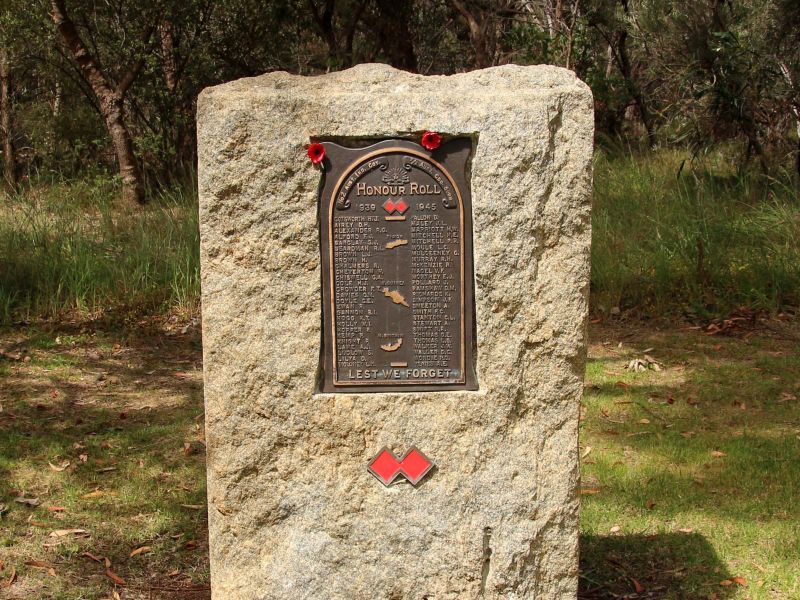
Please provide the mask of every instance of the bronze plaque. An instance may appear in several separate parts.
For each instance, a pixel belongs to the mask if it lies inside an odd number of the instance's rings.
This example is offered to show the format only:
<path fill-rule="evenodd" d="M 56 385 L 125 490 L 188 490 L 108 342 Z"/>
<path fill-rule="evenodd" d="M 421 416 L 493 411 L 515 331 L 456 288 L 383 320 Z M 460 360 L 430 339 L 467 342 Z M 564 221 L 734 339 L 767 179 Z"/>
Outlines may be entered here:
<path fill-rule="evenodd" d="M 457 138 L 430 152 L 414 142 L 389 139 L 364 148 L 348 148 L 332 142 L 323 142 L 326 152 L 320 202 L 324 348 L 321 358 L 322 392 L 357 392 L 477 389 L 474 368 L 474 327 L 471 210 L 466 170 L 472 149 L 471 139 Z"/>

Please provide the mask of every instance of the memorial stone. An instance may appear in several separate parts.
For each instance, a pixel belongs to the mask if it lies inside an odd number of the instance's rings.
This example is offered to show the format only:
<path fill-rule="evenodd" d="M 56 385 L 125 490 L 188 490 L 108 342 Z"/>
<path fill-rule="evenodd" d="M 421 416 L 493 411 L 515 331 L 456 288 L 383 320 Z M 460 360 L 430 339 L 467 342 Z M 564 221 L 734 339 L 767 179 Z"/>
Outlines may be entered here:
<path fill-rule="evenodd" d="M 209 88 L 198 99 L 198 130 L 203 331 L 212 598 L 216 599 L 556 599 L 576 597 L 578 536 L 578 422 L 585 356 L 589 268 L 593 116 L 591 91 L 569 71 L 553 67 L 504 66 L 446 77 L 412 75 L 381 65 L 362 65 L 345 71 L 311 78 L 275 73 Z"/>

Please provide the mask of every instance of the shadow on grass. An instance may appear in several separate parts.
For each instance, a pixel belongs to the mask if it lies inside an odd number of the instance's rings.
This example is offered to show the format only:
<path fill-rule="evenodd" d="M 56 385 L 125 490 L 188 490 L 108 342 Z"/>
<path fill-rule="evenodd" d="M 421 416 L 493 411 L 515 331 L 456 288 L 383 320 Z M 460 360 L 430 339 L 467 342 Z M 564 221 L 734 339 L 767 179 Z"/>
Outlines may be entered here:
<path fill-rule="evenodd" d="M 0 530 L 0 564 L 5 564 L 5 579 L 14 568 L 16 581 L 7 590 L 11 597 L 66 599 L 81 597 L 100 597 L 116 586 L 101 560 L 107 556 L 114 574 L 122 579 L 123 598 L 201 599 L 209 597 L 205 495 L 205 456 L 203 438 L 203 406 L 198 333 L 167 337 L 161 332 L 129 332 L 99 333 L 70 327 L 46 331 L 37 330 L 0 332 L 0 402 L 0 503 L 7 507 Z M 14 500 L 19 496 L 36 499 L 38 506 L 27 506 Z M 145 550 L 131 556 L 133 550 L 144 546 Z M 71 530 L 83 530 L 79 533 L 57 533 Z"/>
<path fill-rule="evenodd" d="M 581 437 L 584 453 L 581 478 L 588 493 L 582 497 L 581 598 L 731 598 L 757 590 L 755 597 L 797 597 L 796 566 L 800 560 L 796 524 L 800 519 L 800 439 L 797 435 L 800 388 L 800 351 L 793 336 L 776 336 L 765 328 L 740 331 L 738 337 L 709 336 L 695 331 L 640 332 L 621 349 L 594 344 L 588 370 Z M 630 360 L 643 355 L 645 349 L 664 364 L 664 370 L 633 373 L 625 369 Z M 592 336 L 616 339 L 626 331 L 595 329 Z M 596 535 L 618 529 L 618 535 Z M 746 592 L 736 582 L 752 586 Z"/>
<path fill-rule="evenodd" d="M 719 600 L 734 597 L 734 586 L 720 587 L 719 582 L 730 577 L 711 546 L 700 534 L 661 534 L 656 535 L 581 536 L 581 565 L 579 599 L 590 600 L 627 598 L 632 599 L 648 599 L 665 598 L 693 600 L 700 597 L 705 598 L 711 593 Z M 702 588 L 707 588 L 706 594 L 698 593 Z"/>

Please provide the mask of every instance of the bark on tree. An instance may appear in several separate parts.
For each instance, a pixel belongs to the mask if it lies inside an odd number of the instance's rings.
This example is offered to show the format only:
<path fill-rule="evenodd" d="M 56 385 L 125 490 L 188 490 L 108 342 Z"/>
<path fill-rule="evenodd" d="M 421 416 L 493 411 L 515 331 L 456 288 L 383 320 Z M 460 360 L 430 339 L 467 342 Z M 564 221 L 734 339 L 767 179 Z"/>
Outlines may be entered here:
<path fill-rule="evenodd" d="M 490 48 L 490 41 L 485 26 L 485 19 L 481 19 L 471 12 L 462 0 L 450 0 L 450 3 L 466 23 L 468 27 L 470 40 L 475 54 L 475 60 L 477 68 L 484 68 L 492 66 L 493 62 L 493 52 Z"/>
<path fill-rule="evenodd" d="M 126 72 L 115 86 L 101 68 L 97 57 L 91 54 L 81 37 L 74 23 L 68 16 L 64 0 L 52 0 L 52 18 L 66 45 L 80 69 L 81 73 L 91 88 L 95 96 L 99 110 L 103 118 L 114 148 L 122 181 L 124 200 L 141 205 L 146 201 L 141 171 L 135 155 L 132 137 L 125 121 L 124 98 L 145 63 L 140 56 Z M 153 30 L 149 27 L 145 34 L 145 39 L 149 40 Z"/>
<path fill-rule="evenodd" d="M 4 48 L 0 48 L 0 134 L 2 138 L 3 166 L 3 177 L 6 184 L 12 190 L 16 188 L 16 163 L 11 128 L 10 69 L 7 52 Z"/>
<path fill-rule="evenodd" d="M 166 19 L 161 25 L 159 29 L 163 63 L 163 71 L 166 87 L 170 92 L 174 92 L 177 86 L 177 68 L 174 51 L 174 35 L 172 22 Z"/>
<path fill-rule="evenodd" d="M 579 4 L 577 0 L 572 5 L 572 9 L 571 21 L 567 31 L 567 45 L 565 63 L 565 68 L 571 69 L 571 61 L 574 44 L 575 28 L 579 10 Z M 558 11 L 562 11 L 560 2 L 559 1 Z"/>
<path fill-rule="evenodd" d="M 619 69 L 622 75 L 627 89 L 638 109 L 640 118 L 645 128 L 649 146 L 653 147 L 656 141 L 655 130 L 649 108 L 639 87 L 633 77 L 633 71 L 628 54 L 627 47 L 627 42 L 628 32 L 620 29 L 618 37 L 617 50 L 616 56 Z"/>

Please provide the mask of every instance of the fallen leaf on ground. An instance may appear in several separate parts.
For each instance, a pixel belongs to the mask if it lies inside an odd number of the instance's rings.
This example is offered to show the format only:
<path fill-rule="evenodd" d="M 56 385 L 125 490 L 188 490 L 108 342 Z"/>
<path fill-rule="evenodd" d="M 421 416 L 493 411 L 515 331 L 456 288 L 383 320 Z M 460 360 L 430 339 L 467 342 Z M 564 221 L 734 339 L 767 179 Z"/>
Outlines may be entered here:
<path fill-rule="evenodd" d="M 620 380 L 617 380 L 615 384 L 616 386 L 624 389 L 630 387 L 630 384 L 627 383 Z"/>
<path fill-rule="evenodd" d="M 107 576 L 112 580 L 119 585 L 125 585 L 125 580 L 115 573 L 110 569 L 107 568 L 106 573 Z"/>
<path fill-rule="evenodd" d="M 731 577 L 731 581 L 736 584 L 743 587 L 747 587 L 748 586 L 747 582 L 745 578 L 740 576 L 736 576 L 732 578 Z"/>
<path fill-rule="evenodd" d="M 634 586 L 635 591 L 638 595 L 645 591 L 643 590 L 645 589 L 635 578 L 631 578 L 631 580 Z"/>
<path fill-rule="evenodd" d="M 592 449 L 592 447 L 591 446 L 587 446 L 583 453 L 582 452 L 581 458 L 584 459 L 591 453 Z"/>
<path fill-rule="evenodd" d="M 27 498 L 19 496 L 15 498 L 15 502 L 29 506 L 34 507 L 39 506 L 40 502 L 38 498 Z"/>
<path fill-rule="evenodd" d="M 69 460 L 64 462 L 59 466 L 55 465 L 48 461 L 48 463 L 50 467 L 53 471 L 60 472 L 64 471 L 70 464 Z"/>
<path fill-rule="evenodd" d="M 9 577 L 4 584 L 4 587 L 9 587 L 14 584 L 17 578 L 17 575 L 16 568 L 12 567 L 12 569 L 11 573 Z"/>
<path fill-rule="evenodd" d="M 634 372 L 644 372 L 648 370 L 661 371 L 663 366 L 659 362 L 649 355 L 645 354 L 643 358 L 636 358 L 630 361 L 624 368 Z"/>
<path fill-rule="evenodd" d="M 597 488 L 582 488 L 578 491 L 580 495 L 591 495 L 600 493 L 601 490 Z"/>
<path fill-rule="evenodd" d="M 50 568 L 50 565 L 44 561 L 36 559 L 30 559 L 24 562 L 25 565 L 30 566 L 37 568 L 41 568 L 45 569 Z"/>
<path fill-rule="evenodd" d="M 656 503 L 652 500 L 647 500 L 645 504 L 645 505 L 648 510 L 652 510 L 654 508 L 655 504 Z"/>
<path fill-rule="evenodd" d="M 106 468 L 97 469 L 96 472 L 99 473 L 103 473 L 115 471 L 117 470 L 117 467 L 104 467 Z"/>
<path fill-rule="evenodd" d="M 639 420 L 640 425 L 641 424 L 650 424 L 650 420 L 646 418 L 643 418 Z"/>
<path fill-rule="evenodd" d="M 104 564 L 107 569 L 110 569 L 111 565 L 111 562 L 109 558 L 108 557 L 104 557 L 103 560 Z"/>
<path fill-rule="evenodd" d="M 148 546 L 142 546 L 131 551 L 129 557 L 133 557 L 137 555 L 146 553 L 150 551 L 152 547 Z"/>
<path fill-rule="evenodd" d="M 82 463 L 86 463 L 88 460 L 88 455 L 86 454 L 81 454 L 79 455 L 79 459 Z"/>
<path fill-rule="evenodd" d="M 203 505 L 182 504 L 181 504 L 180 506 L 186 508 L 194 510 L 200 510 L 202 509 L 206 507 Z"/>
<path fill-rule="evenodd" d="M 715 450 L 716 451 L 712 451 L 711 454 L 714 457 L 719 458 L 727 456 L 727 454 L 723 452 Z"/>
<path fill-rule="evenodd" d="M 620 531 L 622 527 L 618 526 L 614 526 L 610 529 L 610 533 L 616 533 Z"/>
<path fill-rule="evenodd" d="M 101 563 L 102 563 L 102 559 L 88 552 L 84 552 L 80 555 L 86 557 L 96 562 Z"/>
<path fill-rule="evenodd" d="M 188 550 L 192 550 L 197 548 L 201 545 L 200 544 L 197 540 L 190 540 L 186 542 L 185 547 Z"/>
<path fill-rule="evenodd" d="M 54 506 L 49 506 L 48 505 L 47 510 L 51 512 L 62 512 L 66 510 L 66 508 L 62 506 L 58 506 L 56 505 Z"/>
<path fill-rule="evenodd" d="M 693 533 L 694 530 L 691 528 L 679 528 L 678 531 L 682 533 L 689 534 Z"/>
<path fill-rule="evenodd" d="M 55 530 L 48 535 L 51 537 L 62 537 L 70 535 L 89 535 L 89 531 L 82 529 L 63 529 L 61 530 Z"/>

